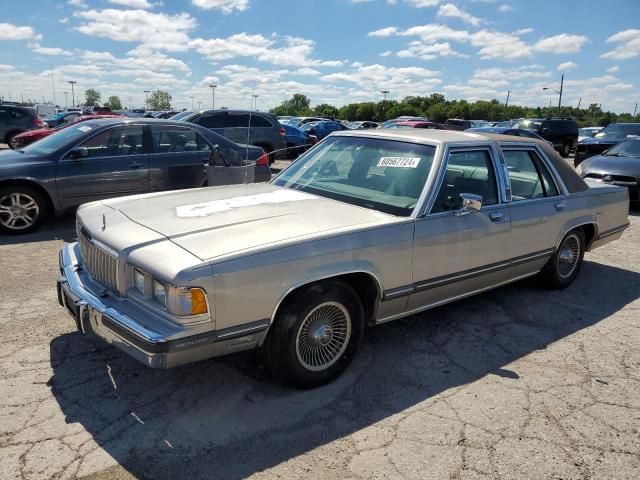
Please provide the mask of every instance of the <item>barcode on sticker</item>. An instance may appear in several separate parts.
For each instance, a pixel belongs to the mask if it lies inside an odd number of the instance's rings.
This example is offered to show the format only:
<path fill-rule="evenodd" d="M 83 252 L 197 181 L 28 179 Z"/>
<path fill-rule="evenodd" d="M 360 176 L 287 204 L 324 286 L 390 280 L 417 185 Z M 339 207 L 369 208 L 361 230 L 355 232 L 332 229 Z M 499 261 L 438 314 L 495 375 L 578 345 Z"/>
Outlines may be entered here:
<path fill-rule="evenodd" d="M 382 167 L 410 168 L 416 168 L 420 162 L 420 158 L 412 157 L 382 157 L 378 162 L 377 166 Z"/>

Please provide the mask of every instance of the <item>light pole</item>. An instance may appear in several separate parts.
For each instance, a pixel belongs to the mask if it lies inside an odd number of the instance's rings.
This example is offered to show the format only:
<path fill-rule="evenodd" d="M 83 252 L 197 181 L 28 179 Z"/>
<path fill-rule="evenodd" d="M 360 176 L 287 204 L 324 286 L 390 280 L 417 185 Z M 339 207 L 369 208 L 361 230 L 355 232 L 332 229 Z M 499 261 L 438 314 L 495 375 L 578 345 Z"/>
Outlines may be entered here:
<path fill-rule="evenodd" d="M 254 102 L 254 108 L 257 112 L 257 99 L 259 95 L 258 94 L 254 94 L 252 95 Z"/>
<path fill-rule="evenodd" d="M 549 87 L 544 87 L 541 89 L 546 90 L 551 90 L 555 92 L 559 95 L 558 108 L 558 115 L 560 115 L 561 107 L 562 96 L 563 92 L 563 88 L 564 74 L 562 74 L 561 79 L 560 91 L 554 89 Z"/>
<path fill-rule="evenodd" d="M 70 80 L 67 82 L 71 85 L 72 93 L 72 106 L 75 107 L 75 100 L 74 89 L 74 85 L 78 82 L 76 81 Z"/>
<path fill-rule="evenodd" d="M 580 110 L 581 102 L 581 97 L 579 97 L 579 100 L 578 104 L 577 109 Z"/>
<path fill-rule="evenodd" d="M 383 90 L 379 93 L 382 93 L 383 95 L 382 115 L 382 119 L 380 120 L 384 121 L 385 119 L 385 108 L 387 96 L 390 92 L 387 90 Z"/>
<path fill-rule="evenodd" d="M 145 110 L 149 109 L 148 108 L 148 96 L 150 92 L 149 90 L 144 90 L 145 96 Z"/>
<path fill-rule="evenodd" d="M 64 93 L 65 99 L 65 109 L 69 108 L 68 107 L 68 92 L 66 91 L 62 92 Z"/>
<path fill-rule="evenodd" d="M 191 102 L 191 110 L 194 110 L 194 99 L 195 97 L 193 96 L 188 97 L 190 98 Z"/>
<path fill-rule="evenodd" d="M 212 109 L 215 109 L 215 88 L 217 88 L 217 85 L 215 84 L 210 84 L 209 86 L 212 90 Z"/>

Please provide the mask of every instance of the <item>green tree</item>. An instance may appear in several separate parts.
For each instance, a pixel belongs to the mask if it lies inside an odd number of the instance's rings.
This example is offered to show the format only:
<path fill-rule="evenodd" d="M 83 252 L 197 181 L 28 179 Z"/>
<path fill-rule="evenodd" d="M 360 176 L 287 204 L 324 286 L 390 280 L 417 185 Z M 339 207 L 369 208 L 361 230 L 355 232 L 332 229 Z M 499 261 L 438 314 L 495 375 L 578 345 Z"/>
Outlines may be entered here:
<path fill-rule="evenodd" d="M 292 98 L 283 102 L 278 106 L 269 111 L 279 116 L 287 115 L 296 116 L 303 116 L 310 115 L 313 113 L 310 107 L 310 99 L 304 94 L 297 93 L 292 96 Z"/>
<path fill-rule="evenodd" d="M 351 104 L 345 105 L 339 109 L 339 118 L 347 120 L 355 120 L 357 117 L 357 113 L 359 104 L 353 103 Z"/>
<path fill-rule="evenodd" d="M 120 98 L 117 96 L 110 96 L 108 100 L 105 104 L 105 106 L 107 106 L 111 108 L 111 110 L 121 110 L 122 106 Z"/>
<path fill-rule="evenodd" d="M 148 108 L 151 110 L 157 110 L 155 111 L 164 110 L 171 110 L 171 102 L 172 98 L 170 94 L 166 91 L 160 90 L 156 90 L 151 93 L 148 98 Z"/>
<path fill-rule="evenodd" d="M 322 117 L 334 118 L 339 116 L 339 110 L 335 107 L 326 103 L 318 105 L 314 108 L 314 115 Z"/>
<path fill-rule="evenodd" d="M 97 106 L 100 101 L 101 97 L 101 93 L 98 91 L 94 89 L 88 89 L 86 90 L 85 91 L 85 102 L 84 102 L 86 106 Z"/>

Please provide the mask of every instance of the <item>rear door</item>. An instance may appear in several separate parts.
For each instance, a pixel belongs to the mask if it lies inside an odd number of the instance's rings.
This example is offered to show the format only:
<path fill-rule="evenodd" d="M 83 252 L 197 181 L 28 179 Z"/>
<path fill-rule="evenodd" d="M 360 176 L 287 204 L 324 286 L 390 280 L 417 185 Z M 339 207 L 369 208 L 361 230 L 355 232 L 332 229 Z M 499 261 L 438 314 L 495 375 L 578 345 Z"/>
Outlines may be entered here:
<path fill-rule="evenodd" d="M 86 147 L 89 156 L 77 159 L 71 158 L 69 153 L 59 160 L 56 178 L 61 205 L 66 208 L 91 201 L 133 194 L 149 192 L 149 161 L 144 144 L 144 125 L 122 125 L 108 128 L 99 132 L 74 147 Z"/>
<path fill-rule="evenodd" d="M 202 186 L 207 178 L 207 167 L 212 147 L 195 129 L 185 126 L 151 125 L 152 152 L 150 156 L 150 191 L 190 188 Z"/>
<path fill-rule="evenodd" d="M 539 270 L 553 253 L 558 236 L 568 218 L 566 200 L 562 187 L 555 179 L 543 154 L 536 147 L 510 145 L 502 148 L 505 162 L 507 166 L 510 183 L 511 195 L 510 212 L 512 228 L 510 247 L 512 257 L 516 258 L 532 272 Z"/>

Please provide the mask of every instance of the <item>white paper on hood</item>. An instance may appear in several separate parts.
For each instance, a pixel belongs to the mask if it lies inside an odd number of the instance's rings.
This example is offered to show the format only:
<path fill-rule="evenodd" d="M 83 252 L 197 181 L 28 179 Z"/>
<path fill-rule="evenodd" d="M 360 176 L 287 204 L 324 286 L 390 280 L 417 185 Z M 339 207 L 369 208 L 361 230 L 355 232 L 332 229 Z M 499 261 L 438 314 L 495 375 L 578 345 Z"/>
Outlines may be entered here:
<path fill-rule="evenodd" d="M 299 201 L 310 200 L 317 198 L 316 196 L 305 193 L 292 190 L 278 190 L 272 192 L 234 197 L 226 199 L 214 200 L 207 202 L 192 205 L 176 206 L 176 215 L 181 218 L 196 217 L 200 217 L 244 207 Z"/>

